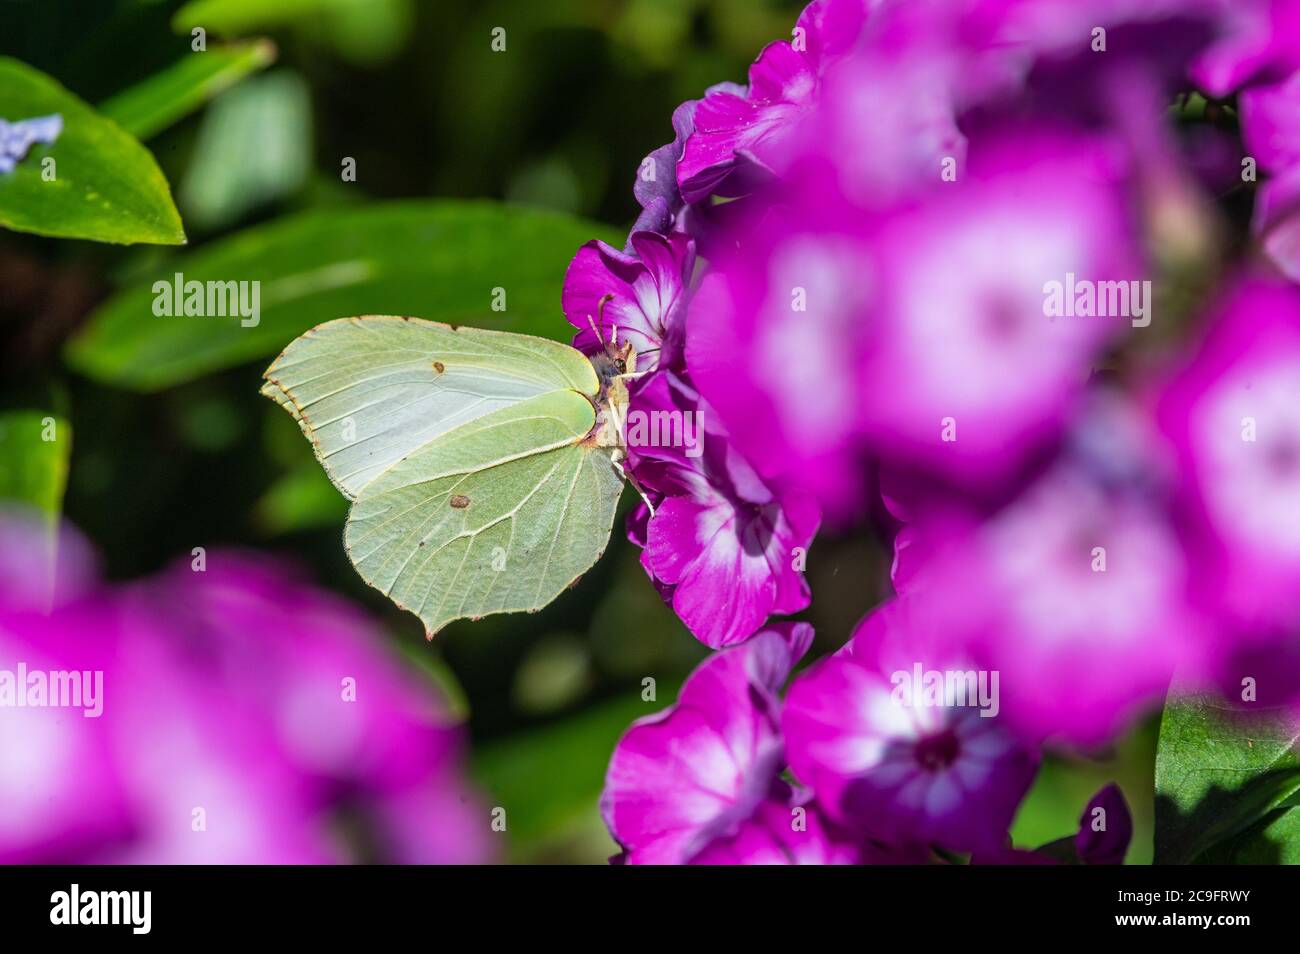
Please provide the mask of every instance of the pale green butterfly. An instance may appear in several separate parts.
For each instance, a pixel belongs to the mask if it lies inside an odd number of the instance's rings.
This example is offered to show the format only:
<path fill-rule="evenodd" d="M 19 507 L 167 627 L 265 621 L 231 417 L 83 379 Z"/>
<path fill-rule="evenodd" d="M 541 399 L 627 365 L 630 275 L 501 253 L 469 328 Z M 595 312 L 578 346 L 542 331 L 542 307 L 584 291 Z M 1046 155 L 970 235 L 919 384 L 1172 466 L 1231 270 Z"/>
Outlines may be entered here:
<path fill-rule="evenodd" d="M 422 620 L 430 637 L 452 620 L 544 608 L 597 561 L 607 544 L 621 488 L 628 378 L 635 375 L 633 351 L 609 346 L 592 360 L 565 344 L 530 336 L 466 328 L 402 316 L 365 316 L 325 322 L 293 341 L 266 371 L 263 392 L 294 416 L 335 486 L 352 501 L 344 536 L 346 550 L 363 579 Z"/>

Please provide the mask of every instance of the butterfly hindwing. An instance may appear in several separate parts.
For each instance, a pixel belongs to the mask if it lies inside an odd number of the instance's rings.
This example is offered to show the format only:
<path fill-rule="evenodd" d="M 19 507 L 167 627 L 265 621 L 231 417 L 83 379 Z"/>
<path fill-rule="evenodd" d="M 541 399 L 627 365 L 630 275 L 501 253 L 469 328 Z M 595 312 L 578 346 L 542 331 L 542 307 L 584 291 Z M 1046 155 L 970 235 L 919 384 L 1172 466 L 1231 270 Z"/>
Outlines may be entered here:
<path fill-rule="evenodd" d="M 547 605 L 597 560 L 607 544 L 622 482 L 608 455 L 584 440 L 595 423 L 594 409 L 584 396 L 570 390 L 545 393 L 499 410 L 450 431 L 394 465 L 365 488 L 352 506 L 344 540 L 357 571 L 372 585 L 421 618 L 430 636 L 452 619 L 507 612 L 537 610 Z"/>
<path fill-rule="evenodd" d="M 600 387 L 591 365 L 581 354 L 559 343 L 529 336 L 459 327 L 412 318 L 369 316 L 331 321 L 314 328 L 292 342 L 266 372 L 263 393 L 284 406 L 299 423 L 332 481 L 348 498 L 354 498 L 367 483 L 400 458 L 460 424 L 541 393 L 568 388 L 594 397 Z"/>

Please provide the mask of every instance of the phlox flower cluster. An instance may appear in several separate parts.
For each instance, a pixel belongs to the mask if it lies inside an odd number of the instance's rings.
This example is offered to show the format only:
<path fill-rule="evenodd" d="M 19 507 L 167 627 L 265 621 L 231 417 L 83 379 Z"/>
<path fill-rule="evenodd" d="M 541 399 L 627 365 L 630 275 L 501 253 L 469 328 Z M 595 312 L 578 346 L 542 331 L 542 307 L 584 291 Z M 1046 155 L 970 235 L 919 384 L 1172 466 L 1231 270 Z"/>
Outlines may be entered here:
<path fill-rule="evenodd" d="M 623 250 L 592 242 L 577 253 L 565 279 L 564 311 L 586 353 L 631 345 L 637 356 L 631 408 L 700 415 L 704 452 L 629 446 L 628 472 L 643 496 L 627 527 L 654 587 L 712 655 L 689 678 L 672 708 L 633 724 L 613 754 L 601 806 L 627 863 L 924 861 L 964 856 L 989 863 L 1051 860 L 1011 846 L 1007 832 L 1047 748 L 1099 748 L 1160 705 L 1173 674 L 1235 692 L 1248 680 L 1266 705 L 1300 702 L 1300 17 L 1296 0 L 814 0 L 785 37 L 761 50 L 743 85 L 724 81 L 673 112 L 674 138 L 640 164 L 633 192 L 642 210 Z M 804 575 L 817 533 L 861 533 L 893 550 L 889 590 L 839 650 L 789 677 L 814 640 L 809 624 L 787 620 L 816 598 Z M 1075 856 L 1088 864 L 1121 861 L 1132 828 L 1122 796 L 1111 786 L 1084 811 Z M 918 692 L 900 692 L 899 673 L 915 673 Z M 1111 824 L 1089 827 L 1098 806 Z"/>
<path fill-rule="evenodd" d="M 235 551 L 201 552 L 147 579 L 115 585 L 102 581 L 87 543 L 68 527 L 52 542 L 45 523 L 17 513 L 0 513 L 0 781 L 0 863 L 179 864 L 478 863 L 494 856 L 488 811 L 462 777 L 463 734 L 439 690 L 392 655 L 377 625 L 351 604 L 323 592 L 267 558 Z"/>

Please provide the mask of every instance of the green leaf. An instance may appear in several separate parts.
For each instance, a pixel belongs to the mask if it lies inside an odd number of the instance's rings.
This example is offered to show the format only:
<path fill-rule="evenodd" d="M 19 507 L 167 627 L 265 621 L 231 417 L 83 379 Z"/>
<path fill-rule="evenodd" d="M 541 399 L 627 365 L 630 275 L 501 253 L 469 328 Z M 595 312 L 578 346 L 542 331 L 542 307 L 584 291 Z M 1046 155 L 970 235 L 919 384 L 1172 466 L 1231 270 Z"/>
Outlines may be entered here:
<path fill-rule="evenodd" d="M 1162 717 L 1155 772 L 1156 807 L 1155 863 L 1187 863 L 1199 860 L 1222 843 L 1257 825 L 1300 791 L 1300 754 L 1295 747 L 1300 736 L 1300 722 L 1288 710 L 1230 703 L 1217 695 L 1172 693 Z"/>
<path fill-rule="evenodd" d="M 255 518 L 261 531 L 271 536 L 324 526 L 338 525 L 347 517 L 347 501 L 339 493 L 316 461 L 308 457 L 303 464 L 291 470 L 275 482 L 258 501 L 255 507 Z"/>
<path fill-rule="evenodd" d="M 10 411 L 0 413 L 0 499 L 19 502 L 35 509 L 48 518 L 52 527 L 60 512 L 67 479 L 71 440 L 71 425 L 61 418 L 41 411 Z"/>
<path fill-rule="evenodd" d="M 149 152 L 131 135 L 95 111 L 48 76 L 16 60 L 0 57 L 0 118 L 12 121 L 58 113 L 63 116 L 64 130 L 54 145 L 36 145 L 11 173 L 0 175 L 0 226 L 41 235 L 116 243 L 184 244 L 185 235 L 167 183 Z M 41 161 L 48 157 L 54 161 L 47 175 Z"/>
<path fill-rule="evenodd" d="M 137 138 L 146 139 L 167 128 L 249 75 L 268 66 L 276 57 L 276 46 L 267 39 L 216 47 L 186 55 L 171 66 L 101 104 L 100 111 Z"/>
<path fill-rule="evenodd" d="M 335 8 L 362 5 L 371 0 L 190 0 L 173 15 L 172 27 L 179 32 L 188 32 L 195 26 L 226 35 L 278 26 L 312 17 L 327 15 Z"/>
<path fill-rule="evenodd" d="M 515 673 L 511 698 L 516 709 L 522 713 L 533 716 L 552 713 L 571 706 L 593 687 L 593 674 L 591 653 L 584 639 L 572 633 L 554 633 L 543 638 L 529 649 Z"/>
<path fill-rule="evenodd" d="M 597 237 L 619 245 L 622 240 L 609 228 L 556 213 L 489 202 L 415 201 L 379 204 L 343 211 L 312 212 L 242 232 L 157 268 L 153 278 L 115 295 L 92 316 L 86 328 L 70 345 L 67 356 L 73 367 L 105 383 L 145 391 L 159 390 L 222 368 L 278 353 L 292 339 L 327 319 L 360 314 L 414 314 L 431 319 L 569 340 L 573 332 L 560 312 L 560 293 L 566 266 L 581 243 Z M 190 281 L 261 281 L 259 322 L 246 328 L 239 318 L 154 316 L 153 280 L 172 281 L 175 272 Z M 491 310 L 496 288 L 503 289 L 505 311 Z"/>
<path fill-rule="evenodd" d="M 436 690 L 448 720 L 459 723 L 467 722 L 472 714 L 470 701 L 455 674 L 439 654 L 426 645 L 407 639 L 400 638 L 393 641 L 399 656 L 406 666 L 427 680 Z"/>
<path fill-rule="evenodd" d="M 295 73 L 281 70 L 241 85 L 217 99 L 204 117 L 195 148 L 195 156 L 177 193 L 192 228 L 215 229 L 228 226 L 256 207 L 290 196 L 302 188 L 309 175 L 312 159 L 311 101 L 307 83 Z"/>
<path fill-rule="evenodd" d="M 348 59 L 361 64 L 381 63 L 398 51 L 407 39 L 415 16 L 413 0 L 191 0 L 173 15 L 172 26 L 176 31 L 188 33 L 197 26 L 224 36 L 245 35 L 250 32 L 290 26 L 298 28 L 314 38 L 324 38 Z"/>
<path fill-rule="evenodd" d="M 1237 835 L 1218 843 L 1198 858 L 1198 862 L 1209 864 L 1300 864 L 1300 808 L 1291 807 L 1274 810 L 1254 825 Z"/>

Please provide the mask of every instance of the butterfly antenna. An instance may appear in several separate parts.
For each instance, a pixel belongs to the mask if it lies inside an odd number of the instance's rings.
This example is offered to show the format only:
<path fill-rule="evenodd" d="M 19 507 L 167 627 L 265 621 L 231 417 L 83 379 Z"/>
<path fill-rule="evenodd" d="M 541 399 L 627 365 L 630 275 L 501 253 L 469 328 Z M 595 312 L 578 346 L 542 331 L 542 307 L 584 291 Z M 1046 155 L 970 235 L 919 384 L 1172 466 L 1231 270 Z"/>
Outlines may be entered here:
<path fill-rule="evenodd" d="M 607 351 L 608 347 L 605 342 L 602 334 L 595 320 L 589 314 L 588 319 L 589 325 L 597 339 L 598 343 Z"/>
<path fill-rule="evenodd" d="M 604 323 L 603 312 L 606 303 L 614 298 L 614 294 L 610 293 L 601 297 L 598 303 L 598 321 L 602 328 Z M 602 335 L 598 331 L 597 336 L 608 357 L 612 358 L 615 356 L 610 344 L 605 341 Z M 617 341 L 617 326 L 614 326 L 614 344 L 616 347 Z"/>

